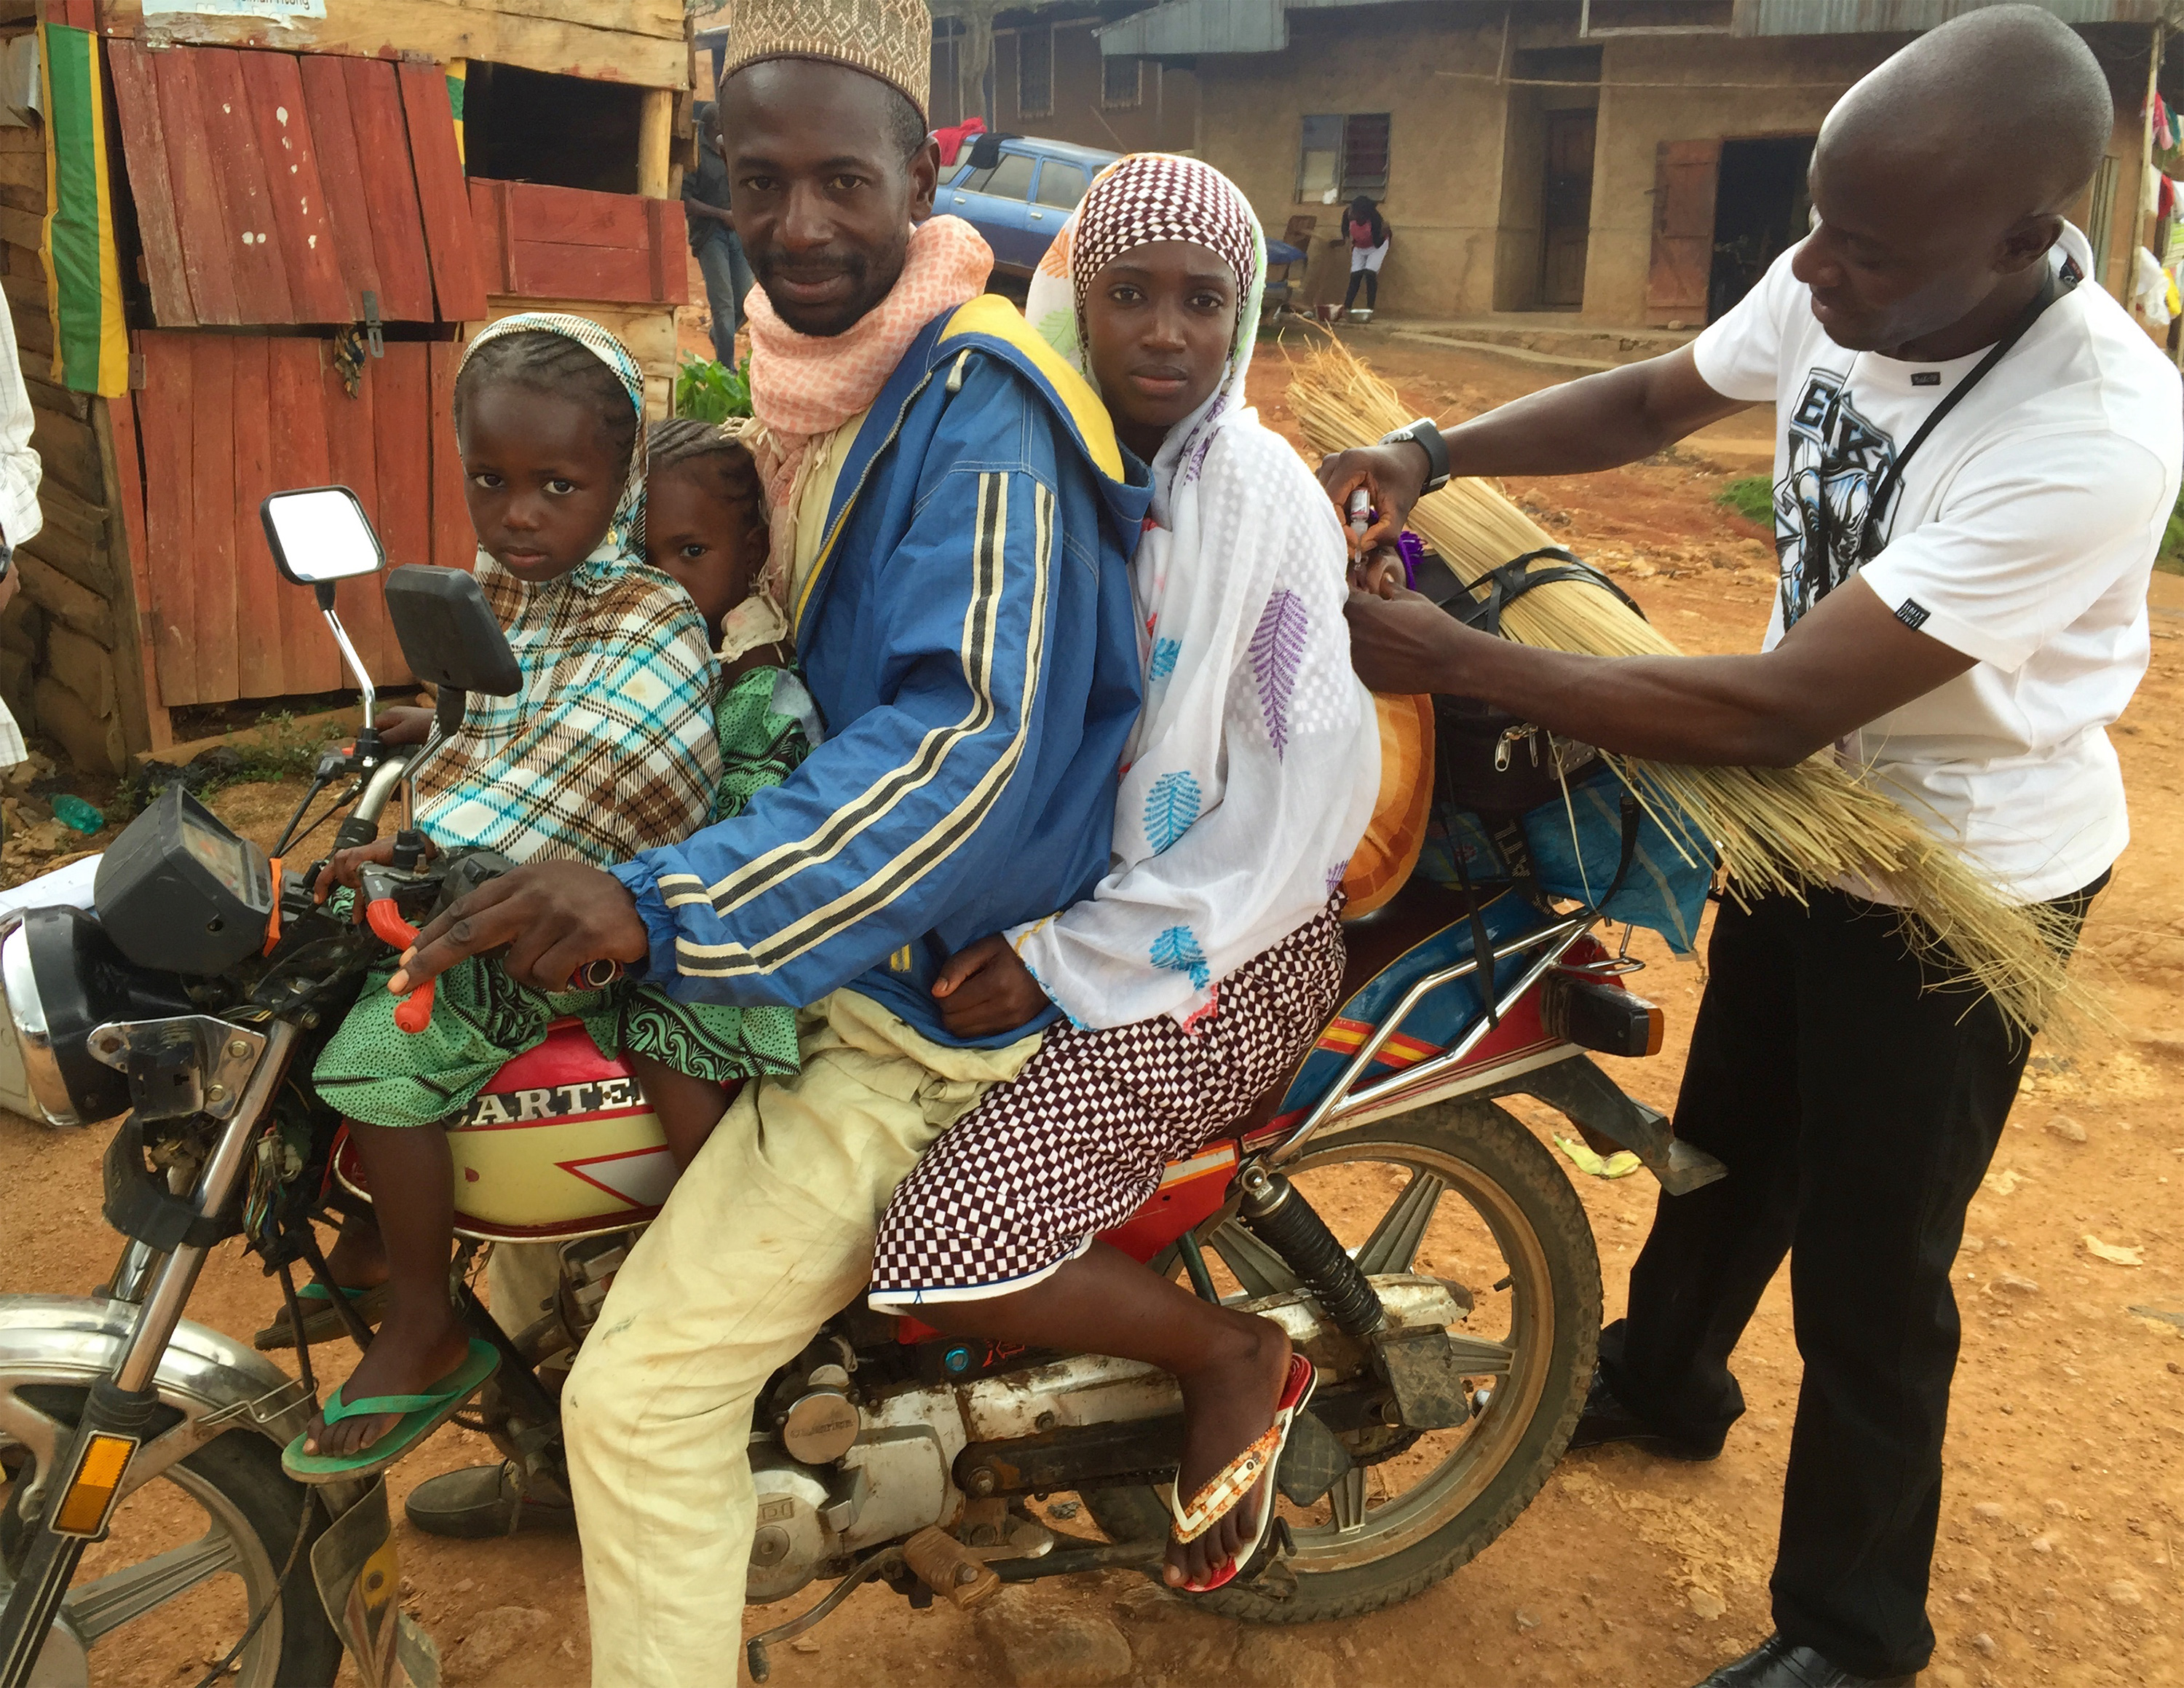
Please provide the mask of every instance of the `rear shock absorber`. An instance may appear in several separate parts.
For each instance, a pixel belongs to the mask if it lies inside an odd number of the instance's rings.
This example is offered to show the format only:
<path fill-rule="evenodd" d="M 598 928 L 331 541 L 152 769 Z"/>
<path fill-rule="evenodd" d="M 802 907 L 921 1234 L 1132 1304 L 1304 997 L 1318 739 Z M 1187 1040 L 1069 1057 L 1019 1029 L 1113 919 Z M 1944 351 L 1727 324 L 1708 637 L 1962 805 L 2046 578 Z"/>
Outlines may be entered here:
<path fill-rule="evenodd" d="M 1383 1327 L 1384 1311 L 1368 1279 L 1322 1219 L 1287 1178 L 1253 1160 L 1240 1169 L 1240 1216 L 1253 1233 L 1273 1249 L 1299 1277 L 1340 1329 L 1356 1339 L 1368 1337 Z"/>

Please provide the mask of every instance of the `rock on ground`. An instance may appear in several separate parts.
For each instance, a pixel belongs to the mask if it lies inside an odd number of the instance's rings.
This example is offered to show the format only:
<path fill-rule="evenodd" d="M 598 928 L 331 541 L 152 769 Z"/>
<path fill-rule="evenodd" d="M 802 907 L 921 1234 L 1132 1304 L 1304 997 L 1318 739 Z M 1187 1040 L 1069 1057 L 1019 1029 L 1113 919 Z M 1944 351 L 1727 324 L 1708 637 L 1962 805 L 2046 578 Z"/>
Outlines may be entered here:
<path fill-rule="evenodd" d="M 1022 1588 L 1006 1588 L 978 1613 L 978 1629 L 997 1655 L 1009 1681 L 1017 1688 L 1092 1688 L 1127 1679 L 1132 1671 L 1130 1646 L 1117 1626 L 1105 1617 L 1079 1612 Z"/>
<path fill-rule="evenodd" d="M 462 1637 L 449 1656 L 448 1666 L 449 1679 L 458 1681 L 476 1678 L 494 1668 L 529 1641 L 539 1635 L 550 1623 L 547 1613 L 538 1609 L 511 1605 L 490 1608 L 471 1620 Z"/>

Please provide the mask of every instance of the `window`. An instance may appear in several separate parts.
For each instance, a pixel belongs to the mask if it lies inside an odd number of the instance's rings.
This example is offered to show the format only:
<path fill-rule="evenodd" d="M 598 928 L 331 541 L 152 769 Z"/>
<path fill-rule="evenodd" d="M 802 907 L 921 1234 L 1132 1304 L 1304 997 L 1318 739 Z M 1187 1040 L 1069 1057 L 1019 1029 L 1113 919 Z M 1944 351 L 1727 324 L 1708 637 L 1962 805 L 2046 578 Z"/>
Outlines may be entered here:
<path fill-rule="evenodd" d="M 1031 187 L 1034 160 L 1028 155 L 1006 152 L 991 170 L 976 170 L 961 186 L 961 191 L 973 192 L 1010 199 L 1028 200 Z"/>
<path fill-rule="evenodd" d="M 1389 180 L 1390 119 L 1387 114 L 1306 115 L 1302 121 L 1297 196 L 1300 200 L 1323 200 L 1331 193 L 1345 197 L 1359 193 L 1378 193 L 1385 190 Z"/>
<path fill-rule="evenodd" d="M 1050 25 L 1040 24 L 1024 26 L 1017 31 L 1018 115 L 1022 117 L 1039 117 L 1052 115 L 1053 34 Z"/>
<path fill-rule="evenodd" d="M 942 33 L 952 20 L 936 20 L 931 49 L 929 123 L 934 127 L 953 126 L 961 120 L 959 70 L 960 39 L 954 32 Z"/>
<path fill-rule="evenodd" d="M 1086 192 L 1084 172 L 1080 166 L 1050 159 L 1045 162 L 1039 176 L 1036 200 L 1039 205 L 1073 210 Z"/>
<path fill-rule="evenodd" d="M 1109 109 L 1138 107 L 1142 99 L 1142 59 L 1135 56 L 1103 56 L 1101 104 Z"/>

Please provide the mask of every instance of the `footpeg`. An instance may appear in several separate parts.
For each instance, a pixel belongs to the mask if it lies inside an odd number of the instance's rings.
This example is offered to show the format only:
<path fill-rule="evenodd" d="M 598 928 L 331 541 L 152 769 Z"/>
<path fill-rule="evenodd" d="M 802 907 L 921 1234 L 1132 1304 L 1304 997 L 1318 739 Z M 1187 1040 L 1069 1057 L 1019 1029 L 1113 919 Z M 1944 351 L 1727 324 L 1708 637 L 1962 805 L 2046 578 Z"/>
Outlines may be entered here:
<path fill-rule="evenodd" d="M 927 1526 L 905 1541 L 902 1553 L 910 1568 L 926 1585 L 963 1611 L 974 1610 L 1000 1590 L 1000 1576 L 956 1540 L 936 1526 Z"/>

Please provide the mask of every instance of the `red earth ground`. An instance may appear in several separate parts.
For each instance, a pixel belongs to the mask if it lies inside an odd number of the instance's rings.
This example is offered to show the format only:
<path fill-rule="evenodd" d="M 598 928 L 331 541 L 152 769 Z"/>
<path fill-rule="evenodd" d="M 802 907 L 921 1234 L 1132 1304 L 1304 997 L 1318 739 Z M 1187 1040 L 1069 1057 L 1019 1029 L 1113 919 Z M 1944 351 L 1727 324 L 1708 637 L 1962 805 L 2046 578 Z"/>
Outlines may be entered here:
<path fill-rule="evenodd" d="M 2126 1031 L 2086 1048 L 2041 1048 L 1969 1227 L 1955 1280 L 1965 1326 L 1930 1612 L 1941 1640 L 1928 1688 L 2184 1684 L 2184 579 L 2156 576 L 2153 665 L 2116 738 L 2131 791 L 2136 840 L 2088 925 L 2084 963 L 2106 989 Z M 1256 1631 L 1186 1609 L 1124 1573 L 1032 1590 L 1036 1607 L 1112 1619 L 1128 1640 L 1133 1663 L 1112 1680 L 1155 1688 L 1230 1680 L 1270 1688 L 1446 1682 L 1682 1688 L 1768 1631 L 1767 1579 L 1798 1373 L 1785 1280 L 1764 1300 L 1735 1361 L 1751 1408 L 1715 1464 L 1669 1466 L 1619 1450 L 1569 1457 L 1516 1524 L 1468 1567 L 1401 1607 L 1335 1624 Z M 1663 457 L 1609 475 L 1513 483 L 1508 489 L 1584 556 L 1610 568 L 1659 626 L 1695 652 L 1752 649 L 1769 614 L 1772 554 L 1764 533 L 1714 502 L 1729 478 L 1764 470 L 1768 418 L 1750 413 Z M 452 1681 L 494 1688 L 571 1688 L 585 1680 L 588 1640 L 579 1555 L 566 1538 L 459 1545 L 422 1536 L 398 1526 L 409 1607 L 440 1643 Z M 57 1133 L 0 1115 L 0 1291 L 83 1292 L 103 1276 L 115 1244 L 98 1218 L 99 1132 Z M 913 1616 L 892 1593 L 866 1589 L 807 1639 L 777 1652 L 773 1680 L 788 1688 L 859 1681 L 990 1687 L 1011 1680 L 976 1624 L 945 1607 Z M 1531 363 L 1396 340 L 1376 331 L 1356 342 L 1417 408 L 1451 419 L 1507 400 L 1559 373 Z M 101 1688 L 148 1688 L 195 1680 L 214 1642 L 234 1633 L 226 1596 L 202 1594 L 103 1647 Z M 1670 1038 L 1660 1057 L 1614 1069 L 1635 1095 L 1672 1104 L 1702 971 L 1644 942 L 1643 990 L 1669 1009 Z M 1656 1195 L 1645 1175 L 1613 1182 L 1576 1178 L 1598 1242 L 1612 1317 Z M 243 1335 L 265 1321 L 277 1294 L 230 1244 L 208 1269 L 191 1316 Z M 492 1456 L 482 1439 L 450 1429 L 393 1474 L 397 1496 L 432 1473 Z M 214 807 L 262 838 L 286 815 L 291 787 L 233 786 Z M 1288 432 L 1281 356 L 1268 349 L 1252 383 L 1264 416 Z M 752 1631 L 781 1621 L 800 1600 L 746 1615 Z"/>

